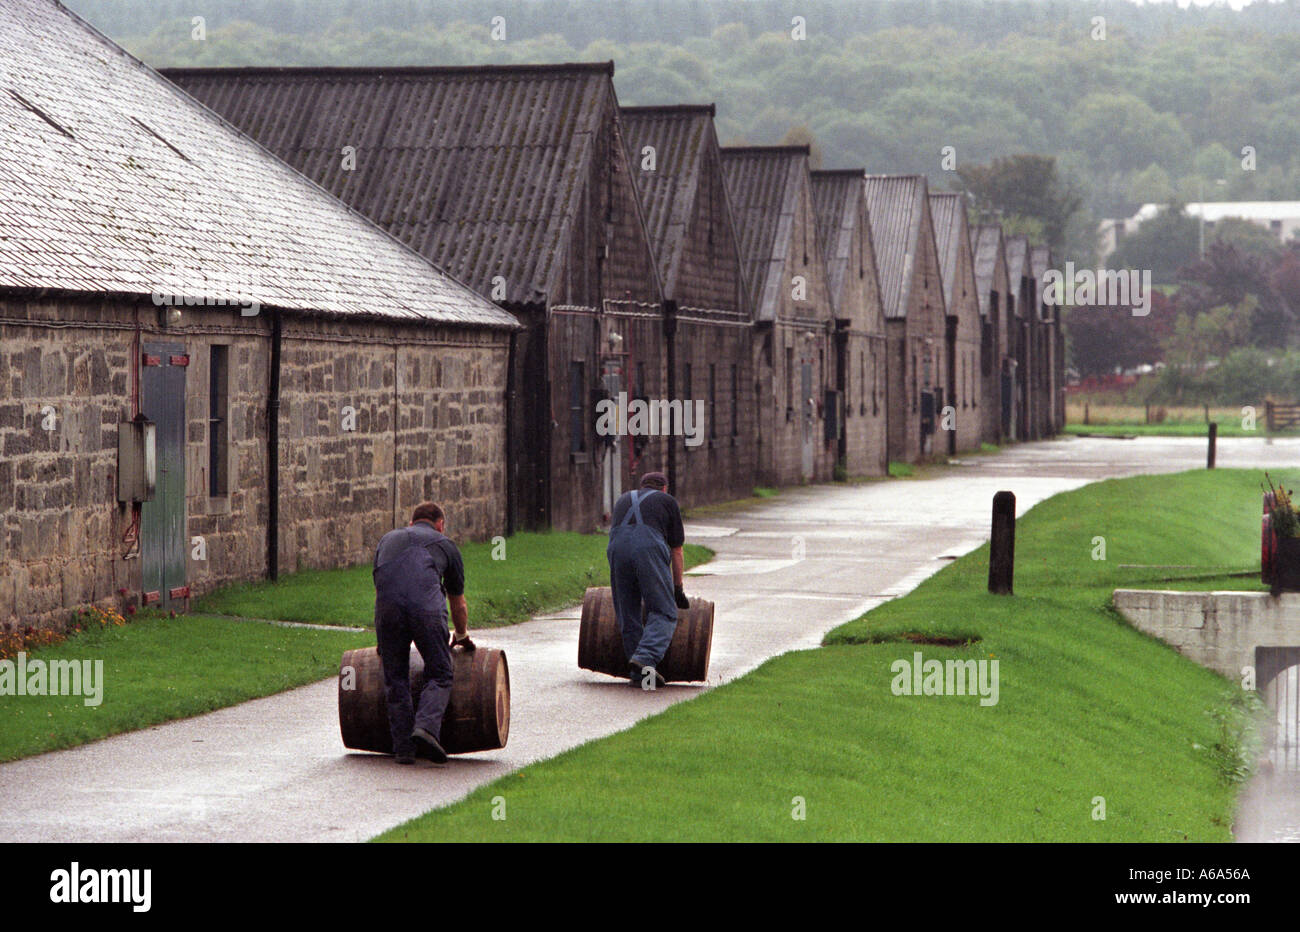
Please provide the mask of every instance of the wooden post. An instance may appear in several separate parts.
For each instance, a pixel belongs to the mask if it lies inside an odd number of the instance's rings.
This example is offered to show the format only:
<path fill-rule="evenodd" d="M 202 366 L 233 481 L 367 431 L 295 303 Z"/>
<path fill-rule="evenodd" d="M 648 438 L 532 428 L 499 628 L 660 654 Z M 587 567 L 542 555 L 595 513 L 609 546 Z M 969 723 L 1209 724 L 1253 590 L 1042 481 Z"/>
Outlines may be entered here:
<path fill-rule="evenodd" d="M 998 491 L 993 498 L 988 590 L 992 593 L 1011 595 L 1013 590 L 1015 521 L 1015 495 L 1009 491 Z"/>
<path fill-rule="evenodd" d="M 1144 405 L 1145 424 L 1151 424 L 1150 404 L 1149 403 Z"/>
<path fill-rule="evenodd" d="M 1270 400 L 1265 400 L 1266 420 L 1266 430 L 1271 434 L 1274 430 L 1274 403 Z"/>
<path fill-rule="evenodd" d="M 1217 433 L 1218 425 L 1216 421 L 1209 424 L 1208 435 L 1207 469 L 1215 469 L 1216 453 Z"/>
<path fill-rule="evenodd" d="M 1090 424 L 1089 417 L 1089 406 L 1087 402 L 1085 402 L 1084 411 L 1083 424 L 1086 425 Z"/>

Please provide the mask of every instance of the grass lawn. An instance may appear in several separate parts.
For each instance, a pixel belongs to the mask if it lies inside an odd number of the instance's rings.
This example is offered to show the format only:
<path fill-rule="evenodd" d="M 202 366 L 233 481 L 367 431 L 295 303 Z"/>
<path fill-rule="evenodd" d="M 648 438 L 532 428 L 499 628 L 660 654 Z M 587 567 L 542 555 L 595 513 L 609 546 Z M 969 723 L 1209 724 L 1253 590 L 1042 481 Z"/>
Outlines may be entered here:
<path fill-rule="evenodd" d="M 941 570 L 906 597 L 891 601 L 830 633 L 821 649 L 783 654 L 749 674 L 621 732 L 491 783 L 455 805 L 426 814 L 380 836 L 384 841 L 484 840 L 1229 841 L 1232 814 L 1252 731 L 1236 686 L 1133 629 L 1108 606 L 1114 587 L 1162 585 L 1171 571 L 1119 569 L 1120 563 L 1258 566 L 1259 473 L 1243 470 L 1201 471 L 1108 481 L 1056 496 L 1018 521 L 1016 596 L 987 595 L 987 545 Z M 982 707 L 977 696 L 895 696 L 891 665 L 919 650 L 926 659 L 998 660 L 999 702 Z M 494 796 L 506 799 L 506 820 L 492 820 Z M 1096 537 L 1105 537 L 1106 560 L 1095 560 Z M 941 638 L 959 646 L 915 642 L 924 637 Z"/>
<path fill-rule="evenodd" d="M 1134 423 L 1083 424 L 1079 423 L 1070 423 L 1065 426 L 1064 433 L 1073 435 L 1114 436 L 1171 436 L 1208 438 L 1208 425 L 1204 423 L 1176 423 L 1148 424 Z M 1261 424 L 1252 430 L 1243 429 L 1239 420 L 1219 423 L 1218 437 L 1249 437 L 1264 438 L 1269 436 Z M 1297 431 L 1274 432 L 1273 436 L 1300 436 Z"/>
<path fill-rule="evenodd" d="M 459 545 L 465 564 L 470 629 L 516 624 L 537 613 L 554 610 L 580 601 L 587 586 L 608 586 L 607 538 L 604 534 L 552 533 L 521 533 L 504 540 L 504 559 L 493 559 L 494 545 L 490 542 L 475 542 Z M 306 570 L 282 577 L 277 583 L 261 582 L 229 586 L 197 599 L 196 611 L 245 617 L 359 626 L 373 626 L 374 589 L 370 564 L 338 570 Z M 688 544 L 683 553 L 688 568 L 707 561 L 713 553 L 705 547 Z"/>
<path fill-rule="evenodd" d="M 90 742 L 100 738 L 214 710 L 323 679 L 336 673 L 342 651 L 373 644 L 373 633 L 303 629 L 193 615 L 177 618 L 141 618 L 121 627 L 94 628 L 72 636 L 65 641 L 28 654 L 27 660 L 102 660 L 102 701 L 89 707 L 82 696 L 0 696 L 0 762 Z"/>

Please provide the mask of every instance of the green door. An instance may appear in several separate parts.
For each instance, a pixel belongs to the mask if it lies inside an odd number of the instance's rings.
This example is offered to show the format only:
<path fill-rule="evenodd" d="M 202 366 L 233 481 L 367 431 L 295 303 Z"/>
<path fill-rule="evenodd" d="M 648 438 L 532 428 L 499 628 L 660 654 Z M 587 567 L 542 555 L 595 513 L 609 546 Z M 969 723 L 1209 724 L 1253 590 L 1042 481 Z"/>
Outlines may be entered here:
<path fill-rule="evenodd" d="M 142 505 L 140 536 L 144 601 L 147 605 L 184 609 L 188 595 L 187 574 L 185 476 L 185 381 L 188 359 L 184 345 L 169 343 L 145 343 L 141 361 L 142 383 L 142 413 L 156 425 L 156 478 L 154 499 Z"/>

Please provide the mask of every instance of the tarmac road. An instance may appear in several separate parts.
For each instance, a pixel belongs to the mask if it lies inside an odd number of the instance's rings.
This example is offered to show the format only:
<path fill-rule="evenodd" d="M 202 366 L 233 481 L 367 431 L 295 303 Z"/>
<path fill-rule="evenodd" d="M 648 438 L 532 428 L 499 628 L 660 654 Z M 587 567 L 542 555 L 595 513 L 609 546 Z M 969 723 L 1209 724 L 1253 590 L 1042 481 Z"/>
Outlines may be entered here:
<path fill-rule="evenodd" d="M 388 757 L 346 751 L 339 738 L 335 678 L 190 719 L 0 766 L 0 839 L 8 841 L 361 841 L 435 807 L 453 802 L 498 776 L 619 730 L 707 688 L 737 677 L 784 651 L 816 647 L 827 631 L 889 598 L 905 593 L 952 558 L 976 548 L 988 535 L 992 494 L 1003 488 L 1015 492 L 1019 514 L 1050 495 L 1107 477 L 1204 467 L 1205 440 L 1186 438 L 1101 439 L 1081 438 L 1017 445 L 997 454 L 966 457 L 934 479 L 796 488 L 758 506 L 709 515 L 688 523 L 688 539 L 715 549 L 716 560 L 690 573 L 685 590 L 718 603 L 708 686 L 674 685 L 655 692 L 633 692 L 626 683 L 576 668 L 578 608 L 509 628 L 475 631 L 477 643 L 507 650 L 512 680 L 512 719 L 508 748 L 453 758 L 449 765 L 399 767 Z M 1219 439 L 1218 465 L 1281 468 L 1300 464 L 1300 440 Z M 483 838 L 489 841 L 493 823 L 485 810 Z"/>

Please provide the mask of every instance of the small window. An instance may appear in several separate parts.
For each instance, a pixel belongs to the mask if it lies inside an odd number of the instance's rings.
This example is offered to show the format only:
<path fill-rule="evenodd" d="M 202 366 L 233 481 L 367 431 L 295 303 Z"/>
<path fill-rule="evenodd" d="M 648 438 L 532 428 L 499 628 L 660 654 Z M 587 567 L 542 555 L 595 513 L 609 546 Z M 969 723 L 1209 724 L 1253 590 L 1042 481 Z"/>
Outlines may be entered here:
<path fill-rule="evenodd" d="M 585 363 L 573 360 L 570 364 L 570 453 L 586 453 L 586 433 L 585 390 Z"/>
<path fill-rule="evenodd" d="M 214 345 L 210 347 L 209 370 L 209 486 L 208 493 L 210 497 L 224 497 L 229 494 L 228 481 L 229 408 L 228 387 L 228 345 Z"/>

